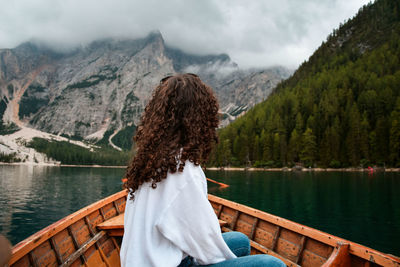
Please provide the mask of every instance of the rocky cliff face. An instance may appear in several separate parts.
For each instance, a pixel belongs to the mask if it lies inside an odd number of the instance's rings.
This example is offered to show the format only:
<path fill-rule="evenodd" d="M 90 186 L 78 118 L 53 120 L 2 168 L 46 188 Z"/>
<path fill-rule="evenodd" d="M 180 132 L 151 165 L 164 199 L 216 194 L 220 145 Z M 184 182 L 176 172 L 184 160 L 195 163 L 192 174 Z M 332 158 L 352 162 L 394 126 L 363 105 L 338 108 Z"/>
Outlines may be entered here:
<path fill-rule="evenodd" d="M 167 47 L 160 33 L 152 33 L 147 38 L 136 40 L 122 40 L 108 39 L 94 42 L 87 46 L 65 53 L 57 53 L 44 47 L 28 43 L 21 45 L 17 48 L 0 50 L 0 118 L 5 123 L 13 123 L 21 127 L 30 127 L 54 134 L 93 140 L 110 139 L 116 134 L 137 124 L 141 113 L 150 97 L 153 89 L 162 77 L 179 72 L 189 72 L 196 73 L 207 83 L 213 87 L 220 102 L 221 111 L 225 113 L 224 125 L 241 113 L 266 98 L 278 82 L 288 77 L 290 72 L 283 68 L 274 68 L 262 70 L 242 70 L 225 55 L 198 56 L 186 54 L 181 51 Z"/>

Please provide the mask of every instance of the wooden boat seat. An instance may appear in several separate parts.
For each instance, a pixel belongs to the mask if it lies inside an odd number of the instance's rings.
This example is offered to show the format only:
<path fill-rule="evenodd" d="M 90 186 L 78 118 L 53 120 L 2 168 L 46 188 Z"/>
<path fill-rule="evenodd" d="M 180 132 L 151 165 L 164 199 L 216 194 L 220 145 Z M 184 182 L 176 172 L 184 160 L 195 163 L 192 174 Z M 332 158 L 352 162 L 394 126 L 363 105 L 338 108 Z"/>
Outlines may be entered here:
<path fill-rule="evenodd" d="M 109 236 L 123 236 L 124 230 L 124 215 L 123 213 L 103 222 L 97 225 L 97 227 L 99 230 L 103 230 L 107 232 Z"/>
<path fill-rule="evenodd" d="M 109 236 L 123 236 L 124 230 L 124 214 L 120 214 L 120 215 L 114 217 L 97 225 L 98 230 L 103 230 L 107 232 Z M 219 220 L 219 223 L 221 227 L 225 226 L 229 223 L 223 220 Z"/>
<path fill-rule="evenodd" d="M 226 221 L 219 219 L 219 223 L 221 228 L 228 225 L 228 223 Z"/>

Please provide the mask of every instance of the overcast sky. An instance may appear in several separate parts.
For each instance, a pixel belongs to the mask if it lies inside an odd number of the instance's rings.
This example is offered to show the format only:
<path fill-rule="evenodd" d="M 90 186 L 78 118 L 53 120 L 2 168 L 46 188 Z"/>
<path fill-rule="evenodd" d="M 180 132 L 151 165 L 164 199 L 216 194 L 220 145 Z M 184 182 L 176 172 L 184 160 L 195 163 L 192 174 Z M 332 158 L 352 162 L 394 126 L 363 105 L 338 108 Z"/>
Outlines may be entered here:
<path fill-rule="evenodd" d="M 149 0 L 145 1 L 135 0 L 1 0 L 0 17 L 0 48 L 12 48 L 25 41 L 32 40 L 40 40 L 58 47 L 68 47 L 80 44 L 85 44 L 93 40 L 106 37 L 127 37 L 134 38 L 143 37 L 151 31 L 160 30 L 167 44 L 185 51 L 198 54 L 217 53 L 227 53 L 241 67 L 264 67 L 279 65 L 295 68 L 310 56 L 313 52 L 340 23 L 356 14 L 359 8 L 368 3 L 367 0 L 224 0 Z"/>

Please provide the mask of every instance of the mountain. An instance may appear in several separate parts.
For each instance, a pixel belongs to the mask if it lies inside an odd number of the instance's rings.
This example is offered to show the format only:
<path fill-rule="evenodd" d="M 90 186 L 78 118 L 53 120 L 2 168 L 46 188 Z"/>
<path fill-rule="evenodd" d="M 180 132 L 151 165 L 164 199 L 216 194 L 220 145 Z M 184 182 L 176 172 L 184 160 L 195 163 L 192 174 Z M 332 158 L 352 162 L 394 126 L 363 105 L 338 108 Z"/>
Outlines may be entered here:
<path fill-rule="evenodd" d="M 292 166 L 297 163 L 307 166 L 336 167 L 354 167 L 374 165 L 400 167 L 400 1 L 378 0 L 361 8 L 357 15 L 335 29 L 309 59 L 300 66 L 290 78 L 279 84 L 267 100 L 257 105 L 236 121 L 220 131 L 220 142 L 210 161 L 210 165 L 225 166 L 229 165 L 246 166 Z"/>
<path fill-rule="evenodd" d="M 223 126 L 269 95 L 278 83 L 289 76 L 291 72 L 283 67 L 249 70 L 241 70 L 226 54 L 214 55 L 192 55 L 166 45 L 161 34 L 155 31 L 143 39 L 106 39 L 95 41 L 86 46 L 79 47 L 69 51 L 59 52 L 38 43 L 25 43 L 13 49 L 0 49 L 0 134 L 8 134 L 20 129 L 34 129 L 51 135 L 45 138 L 58 138 L 60 142 L 72 139 L 81 141 L 83 140 L 102 145 L 108 144 L 117 149 L 129 149 L 132 145 L 130 140 L 133 132 L 139 121 L 139 117 L 151 95 L 152 91 L 162 77 L 176 73 L 183 72 L 197 73 L 207 84 L 213 87 L 220 102 L 221 111 L 224 115 Z"/>

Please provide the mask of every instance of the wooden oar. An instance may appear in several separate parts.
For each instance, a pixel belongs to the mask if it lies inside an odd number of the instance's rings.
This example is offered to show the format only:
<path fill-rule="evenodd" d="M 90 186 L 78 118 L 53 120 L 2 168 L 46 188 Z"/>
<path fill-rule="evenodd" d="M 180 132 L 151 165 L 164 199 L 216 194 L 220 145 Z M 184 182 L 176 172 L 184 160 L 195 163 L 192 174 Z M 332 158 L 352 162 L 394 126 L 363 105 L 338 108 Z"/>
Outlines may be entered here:
<path fill-rule="evenodd" d="M 206 178 L 207 180 L 211 182 L 219 185 L 220 186 L 219 188 L 221 189 L 229 187 L 229 185 L 219 182 L 216 181 L 209 178 Z M 122 181 L 124 184 L 127 180 L 127 178 L 123 178 Z"/>
<path fill-rule="evenodd" d="M 220 186 L 219 188 L 221 189 L 229 187 L 229 185 L 219 182 L 216 181 L 209 178 L 206 178 L 207 180 L 211 182 L 219 185 Z"/>

